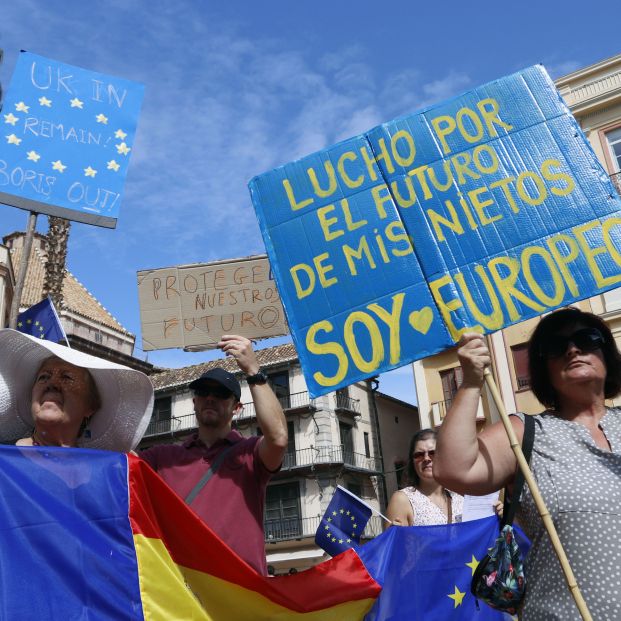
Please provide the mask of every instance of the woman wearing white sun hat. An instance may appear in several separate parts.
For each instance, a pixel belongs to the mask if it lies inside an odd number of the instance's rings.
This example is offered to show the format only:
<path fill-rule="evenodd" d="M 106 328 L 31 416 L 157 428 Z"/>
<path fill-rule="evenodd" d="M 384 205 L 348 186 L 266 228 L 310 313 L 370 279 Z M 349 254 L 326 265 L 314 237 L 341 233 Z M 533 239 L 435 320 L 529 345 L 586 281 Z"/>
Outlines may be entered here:
<path fill-rule="evenodd" d="M 135 448 L 145 431 L 151 417 L 153 402 L 153 387 L 148 377 L 142 372 L 53 343 L 35 338 L 10 329 L 1 329 L 0 334 L 0 441 L 5 443 L 17 440 L 17 445 L 67 446 L 128 452 Z"/>

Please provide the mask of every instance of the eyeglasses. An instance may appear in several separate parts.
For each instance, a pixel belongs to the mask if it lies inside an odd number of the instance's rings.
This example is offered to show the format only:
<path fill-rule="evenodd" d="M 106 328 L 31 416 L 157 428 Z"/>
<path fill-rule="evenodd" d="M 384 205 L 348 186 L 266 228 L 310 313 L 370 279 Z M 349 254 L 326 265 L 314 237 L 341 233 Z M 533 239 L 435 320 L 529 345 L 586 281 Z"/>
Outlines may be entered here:
<path fill-rule="evenodd" d="M 568 335 L 553 335 L 541 344 L 540 356 L 550 359 L 563 356 L 565 354 L 570 343 L 583 352 L 591 352 L 602 348 L 605 343 L 604 337 L 598 329 L 594 328 L 582 328 Z"/>
<path fill-rule="evenodd" d="M 427 454 L 430 459 L 433 459 L 435 454 L 435 449 L 434 449 L 427 451 L 428 450 L 415 451 L 413 454 L 414 461 L 419 462 L 425 459 L 425 456 L 427 456 Z"/>
<path fill-rule="evenodd" d="M 193 391 L 195 396 L 202 397 L 208 397 L 211 395 L 216 398 L 221 399 L 227 399 L 234 394 L 229 390 L 223 386 L 215 385 L 217 386 L 206 386 L 194 389 Z"/>

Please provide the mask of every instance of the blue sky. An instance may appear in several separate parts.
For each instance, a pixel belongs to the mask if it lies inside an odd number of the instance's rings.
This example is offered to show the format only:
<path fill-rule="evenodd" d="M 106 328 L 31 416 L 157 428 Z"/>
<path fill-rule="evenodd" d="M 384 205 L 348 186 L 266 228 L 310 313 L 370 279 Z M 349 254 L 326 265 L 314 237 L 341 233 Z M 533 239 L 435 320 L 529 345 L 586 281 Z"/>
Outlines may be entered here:
<path fill-rule="evenodd" d="M 554 78 L 621 52 L 615 18 L 619 5 L 611 0 L 590 3 L 556 2 L 419 2 L 241 0 L 210 2 L 199 0 L 108 0 L 102 3 L 85 0 L 15 0 L 4 5 L 0 25 L 0 45 L 5 51 L 0 80 L 7 86 L 20 49 L 92 70 L 144 83 L 145 97 L 116 230 L 73 224 L 67 267 L 141 343 L 136 270 L 246 256 L 265 251 L 246 185 L 251 177 L 401 115 L 533 64 L 542 62 Z M 409 401 L 416 400 L 410 365 L 381 377 L 380 390 Z M 214 353 L 190 353 L 168 350 L 149 353 L 149 361 L 162 366 L 184 366 L 212 358 Z M 0 234 L 25 229 L 27 212 L 0 205 Z M 40 216 L 38 230 L 46 232 L 47 218 Z"/>

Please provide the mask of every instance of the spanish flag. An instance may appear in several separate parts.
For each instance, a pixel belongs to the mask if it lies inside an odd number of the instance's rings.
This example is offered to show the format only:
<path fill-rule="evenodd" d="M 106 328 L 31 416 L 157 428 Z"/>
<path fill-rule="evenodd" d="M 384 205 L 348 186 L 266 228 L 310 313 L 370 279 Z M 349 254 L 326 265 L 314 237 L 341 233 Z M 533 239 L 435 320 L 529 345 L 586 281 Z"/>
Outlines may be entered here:
<path fill-rule="evenodd" d="M 0 446 L 0 621 L 47 620 L 51 621 L 106 620 L 184 621 L 189 620 L 232 621 L 290 620 L 321 621 L 363 620 L 382 590 L 353 549 L 312 569 L 294 575 L 271 578 L 260 576 L 232 551 L 177 497 L 145 463 L 135 456 L 94 450 Z"/>

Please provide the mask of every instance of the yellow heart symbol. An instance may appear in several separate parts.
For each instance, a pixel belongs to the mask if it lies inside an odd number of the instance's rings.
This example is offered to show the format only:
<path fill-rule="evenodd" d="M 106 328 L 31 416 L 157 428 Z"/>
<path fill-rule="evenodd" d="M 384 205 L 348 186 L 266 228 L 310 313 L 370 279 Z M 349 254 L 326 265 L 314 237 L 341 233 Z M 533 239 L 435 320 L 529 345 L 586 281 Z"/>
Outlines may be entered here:
<path fill-rule="evenodd" d="M 418 311 L 413 311 L 408 318 L 410 325 L 416 330 L 423 334 L 427 333 L 433 321 L 433 310 L 429 307 L 425 307 Z"/>

